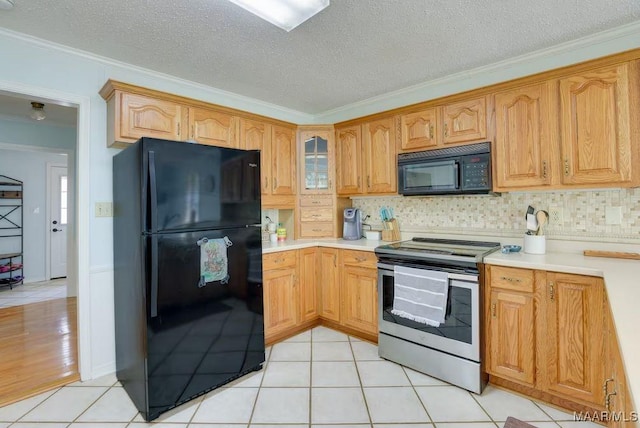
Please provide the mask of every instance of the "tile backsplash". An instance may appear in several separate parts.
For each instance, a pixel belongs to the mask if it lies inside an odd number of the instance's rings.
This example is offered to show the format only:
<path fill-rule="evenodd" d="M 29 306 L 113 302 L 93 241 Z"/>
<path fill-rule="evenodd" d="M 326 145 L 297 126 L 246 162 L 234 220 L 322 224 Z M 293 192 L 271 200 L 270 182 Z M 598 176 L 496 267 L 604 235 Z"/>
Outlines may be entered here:
<path fill-rule="evenodd" d="M 353 206 L 362 210 L 364 215 L 371 215 L 369 222 L 375 228 L 381 228 L 379 213 L 381 206 L 387 206 L 392 208 L 402 231 L 413 232 L 443 233 L 488 236 L 521 237 L 526 230 L 525 219 L 526 208 L 530 205 L 537 210 L 543 209 L 549 212 L 556 210 L 562 210 L 562 222 L 550 222 L 546 229 L 546 235 L 552 239 L 629 243 L 640 244 L 640 188 L 606 190 L 517 192 L 505 193 L 500 196 L 463 196 L 407 197 L 398 196 L 384 197 L 352 197 Z M 621 207 L 621 224 L 607 224 L 606 211 L 607 207 Z"/>

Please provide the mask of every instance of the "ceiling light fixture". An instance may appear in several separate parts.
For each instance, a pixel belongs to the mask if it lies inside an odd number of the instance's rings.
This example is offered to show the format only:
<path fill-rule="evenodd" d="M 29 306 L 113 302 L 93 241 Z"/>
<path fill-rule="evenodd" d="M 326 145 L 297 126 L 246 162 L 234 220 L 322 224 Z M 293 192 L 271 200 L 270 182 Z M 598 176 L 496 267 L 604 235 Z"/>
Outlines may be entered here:
<path fill-rule="evenodd" d="M 288 32 L 329 6 L 330 0 L 228 0 L 259 17 L 279 27 Z"/>
<path fill-rule="evenodd" d="M 32 108 L 30 115 L 31 118 L 38 121 L 42 120 L 46 118 L 46 115 L 44 111 L 44 104 L 39 102 L 31 102 Z"/>
<path fill-rule="evenodd" d="M 14 0 L 0 0 L 0 10 L 9 10 L 13 8 L 14 6 Z"/>

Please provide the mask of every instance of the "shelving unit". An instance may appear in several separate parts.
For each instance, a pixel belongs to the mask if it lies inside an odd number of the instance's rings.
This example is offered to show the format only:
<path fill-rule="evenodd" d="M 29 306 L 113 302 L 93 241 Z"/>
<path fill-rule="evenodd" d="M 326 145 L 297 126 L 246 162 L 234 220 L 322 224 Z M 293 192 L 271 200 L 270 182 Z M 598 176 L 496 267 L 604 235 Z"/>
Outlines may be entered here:
<path fill-rule="evenodd" d="M 23 268 L 23 182 L 0 174 L 0 287 L 7 286 L 12 289 L 16 285 L 22 284 L 24 279 Z"/>

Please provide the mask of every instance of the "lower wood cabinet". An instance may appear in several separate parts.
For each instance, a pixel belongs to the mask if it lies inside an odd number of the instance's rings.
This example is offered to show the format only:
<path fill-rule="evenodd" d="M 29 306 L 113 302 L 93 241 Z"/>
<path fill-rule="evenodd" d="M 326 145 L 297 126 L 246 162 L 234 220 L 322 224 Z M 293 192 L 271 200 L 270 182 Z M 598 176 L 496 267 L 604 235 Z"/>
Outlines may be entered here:
<path fill-rule="evenodd" d="M 318 249 L 314 247 L 303 249 L 298 251 L 300 284 L 299 285 L 299 310 L 299 322 L 306 322 L 318 318 L 319 312 L 319 291 L 317 286 L 318 282 Z"/>
<path fill-rule="evenodd" d="M 325 248 L 321 247 L 318 249 L 319 255 L 318 259 L 319 269 L 319 279 L 318 284 L 320 292 L 320 317 L 337 323 L 340 322 L 340 306 L 341 296 L 339 259 L 339 250 L 334 248 Z"/>
<path fill-rule="evenodd" d="M 601 278 L 560 273 L 488 266 L 487 271 L 488 294 L 487 321 L 487 370 L 490 374 L 560 398 L 601 410 L 605 407 L 603 389 L 606 378 L 605 371 L 605 326 L 606 322 L 605 311 L 604 285 Z"/>
<path fill-rule="evenodd" d="M 341 250 L 341 263 L 342 267 L 341 280 L 341 325 L 372 335 L 378 335 L 378 322 L 377 269 L 376 265 L 377 259 L 374 253 L 370 252 L 347 250 Z"/>
<path fill-rule="evenodd" d="M 285 332 L 295 327 L 298 321 L 297 288 L 298 277 L 297 270 L 297 255 L 295 250 L 264 255 L 263 260 L 263 290 L 265 339 L 268 343 L 274 336 Z"/>
<path fill-rule="evenodd" d="M 343 327 L 349 334 L 359 334 L 370 340 L 374 340 L 378 332 L 377 307 L 377 278 L 376 257 L 374 252 L 346 250 L 322 247 L 300 249 L 267 254 L 263 255 L 263 281 L 265 341 L 271 343 L 287 337 L 325 320 L 333 327 Z"/>

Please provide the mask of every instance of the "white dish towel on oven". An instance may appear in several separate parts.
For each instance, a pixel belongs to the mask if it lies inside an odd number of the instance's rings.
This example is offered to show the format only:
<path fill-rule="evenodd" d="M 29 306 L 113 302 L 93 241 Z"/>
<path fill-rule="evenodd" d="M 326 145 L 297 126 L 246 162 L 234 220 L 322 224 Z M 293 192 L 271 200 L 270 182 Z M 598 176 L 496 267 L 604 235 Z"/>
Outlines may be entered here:
<path fill-rule="evenodd" d="M 448 295 L 448 274 L 445 272 L 411 268 L 402 266 L 394 266 L 394 296 L 392 314 L 432 326 L 438 326 L 444 322 Z"/>

